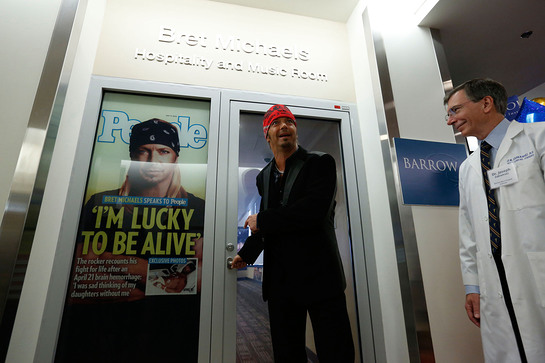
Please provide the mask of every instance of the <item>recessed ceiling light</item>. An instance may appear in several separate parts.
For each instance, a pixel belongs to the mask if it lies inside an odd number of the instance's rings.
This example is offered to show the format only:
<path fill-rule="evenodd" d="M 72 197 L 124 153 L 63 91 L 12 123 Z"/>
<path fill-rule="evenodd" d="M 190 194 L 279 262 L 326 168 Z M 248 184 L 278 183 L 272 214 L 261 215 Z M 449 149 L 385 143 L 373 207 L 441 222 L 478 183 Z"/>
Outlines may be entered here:
<path fill-rule="evenodd" d="M 527 31 L 523 33 L 522 33 L 520 37 L 526 39 L 530 37 L 533 33 L 533 31 Z"/>

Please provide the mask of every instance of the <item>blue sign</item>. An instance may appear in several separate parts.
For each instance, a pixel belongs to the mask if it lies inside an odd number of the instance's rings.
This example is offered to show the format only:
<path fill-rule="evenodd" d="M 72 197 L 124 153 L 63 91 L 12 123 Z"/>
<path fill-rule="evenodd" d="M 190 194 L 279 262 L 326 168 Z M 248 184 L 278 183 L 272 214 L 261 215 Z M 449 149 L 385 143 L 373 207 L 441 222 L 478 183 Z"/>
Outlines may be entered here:
<path fill-rule="evenodd" d="M 394 138 L 403 198 L 403 203 L 410 205 L 426 205 L 459 206 L 458 178 L 460 165 L 467 157 L 466 146 L 459 144 L 433 142 L 398 138 Z"/>
<path fill-rule="evenodd" d="M 519 112 L 520 107 L 518 101 L 518 97 L 519 96 L 516 95 L 509 97 L 507 101 L 507 109 L 505 114 L 505 118 L 511 121 L 515 120 Z"/>

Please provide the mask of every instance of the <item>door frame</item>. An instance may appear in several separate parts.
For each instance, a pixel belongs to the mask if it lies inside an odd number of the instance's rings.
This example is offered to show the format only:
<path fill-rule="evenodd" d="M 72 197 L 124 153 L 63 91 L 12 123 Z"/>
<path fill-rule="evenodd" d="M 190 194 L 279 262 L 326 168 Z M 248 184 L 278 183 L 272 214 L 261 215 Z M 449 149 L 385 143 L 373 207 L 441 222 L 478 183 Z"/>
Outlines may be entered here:
<path fill-rule="evenodd" d="M 92 76 L 79 135 L 70 184 L 64 205 L 47 207 L 57 213 L 61 209 L 63 214 L 62 225 L 58 238 L 50 280 L 43 305 L 45 319 L 40 322 L 35 357 L 53 362 L 73 256 L 73 250 L 92 152 L 103 92 L 110 91 L 159 96 L 206 100 L 210 102 L 209 151 L 206 190 L 205 231 L 204 256 L 213 260 L 203 268 L 201 299 L 201 320 L 199 334 L 199 362 L 230 362 L 235 360 L 236 340 L 236 273 L 226 269 L 226 258 L 235 254 L 226 250 L 226 246 L 230 241 L 236 245 L 236 229 L 230 232 L 227 226 L 237 224 L 236 218 L 228 213 L 228 206 L 237 204 L 238 189 L 229 186 L 238 184 L 238 174 L 229 169 L 229 156 L 235 156 L 238 162 L 238 122 L 231 121 L 240 111 L 265 112 L 271 104 L 281 103 L 289 106 L 295 114 L 306 115 L 317 118 L 336 119 L 341 119 L 341 143 L 347 194 L 354 197 L 347 200 L 351 230 L 352 253 L 362 361 L 375 362 L 385 349 L 373 243 L 373 237 L 364 159 L 360 133 L 356 110 L 354 104 L 281 95 L 266 94 L 157 82 L 98 76 Z"/>
<path fill-rule="evenodd" d="M 228 251 L 227 244 L 231 243 L 236 246 L 236 228 L 231 227 L 237 225 L 238 184 L 239 118 L 241 112 L 255 112 L 264 113 L 271 105 L 279 103 L 287 105 L 295 115 L 334 120 L 340 121 L 341 153 L 343 159 L 347 198 L 348 215 L 350 224 L 354 279 L 360 338 L 361 357 L 364 362 L 376 362 L 376 343 L 383 340 L 383 332 L 375 262 L 372 241 L 371 217 L 362 148 L 354 147 L 362 143 L 355 105 L 342 102 L 310 99 L 290 96 L 223 90 L 221 94 L 218 166 L 218 180 L 228 181 L 217 187 L 216 231 L 217 241 L 214 268 L 214 283 L 211 338 L 212 347 L 222 346 L 221 350 L 212 350 L 211 361 L 234 362 L 236 354 L 236 271 L 227 269 L 227 258 L 236 256 L 236 251 Z M 220 239 L 224 239 L 224 247 L 221 246 Z"/>

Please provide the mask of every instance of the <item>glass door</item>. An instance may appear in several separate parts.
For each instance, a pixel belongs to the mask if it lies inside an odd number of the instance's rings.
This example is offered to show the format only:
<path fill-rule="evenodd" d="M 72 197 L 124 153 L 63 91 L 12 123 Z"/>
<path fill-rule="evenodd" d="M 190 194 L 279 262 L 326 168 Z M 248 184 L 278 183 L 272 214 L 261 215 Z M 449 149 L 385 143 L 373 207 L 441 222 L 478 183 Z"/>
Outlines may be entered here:
<path fill-rule="evenodd" d="M 292 106 L 288 105 L 297 118 L 299 144 L 307 150 L 325 152 L 335 157 L 337 168 L 337 187 L 335 217 L 335 229 L 347 282 L 346 295 L 357 361 L 362 360 L 361 342 L 365 340 L 360 335 L 362 317 L 358 315 L 358 300 L 355 278 L 353 244 L 357 243 L 359 248 L 364 244 L 359 235 L 351 236 L 350 220 L 352 216 L 357 223 L 357 195 L 353 195 L 355 179 L 347 180 L 354 167 L 351 153 L 350 121 L 349 112 Z M 224 129 L 229 137 L 219 139 L 228 141 L 228 152 L 225 156 L 227 185 L 226 190 L 226 247 L 225 260 L 234 257 L 243 244 L 249 232 L 242 227 L 248 215 L 258 212 L 260 199 L 256 186 L 256 175 L 273 157 L 262 131 L 263 114 L 274 103 L 274 99 L 271 103 L 231 102 L 229 106 L 229 130 Z M 224 295 L 225 307 L 223 319 L 223 362 L 273 362 L 266 302 L 262 301 L 261 286 L 264 267 L 261 255 L 253 265 L 241 270 L 226 270 Z M 307 357 L 310 362 L 318 362 L 316 354 L 310 321 L 307 318 Z M 299 274 L 297 260 L 293 264 L 291 278 L 297 279 Z M 372 356 L 373 347 L 371 343 L 366 349 L 365 353 Z M 369 327 L 364 327 L 363 335 L 370 335 Z M 364 305 L 362 315 L 370 314 Z M 349 213 L 351 203 L 354 207 L 353 214 Z M 366 296 L 366 290 L 359 297 Z M 361 266 L 364 261 L 357 261 Z M 222 105 L 222 115 L 225 109 Z"/>

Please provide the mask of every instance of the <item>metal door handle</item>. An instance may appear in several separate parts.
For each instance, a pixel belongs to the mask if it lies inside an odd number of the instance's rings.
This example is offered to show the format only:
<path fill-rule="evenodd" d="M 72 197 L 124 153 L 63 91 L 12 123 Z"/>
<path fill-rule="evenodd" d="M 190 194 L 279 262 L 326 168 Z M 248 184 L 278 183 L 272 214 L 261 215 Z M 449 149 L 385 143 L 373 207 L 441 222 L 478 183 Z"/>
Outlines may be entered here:
<path fill-rule="evenodd" d="M 232 257 L 228 257 L 227 260 L 227 268 L 229 269 L 233 269 L 232 265 L 233 261 L 233 258 Z"/>

